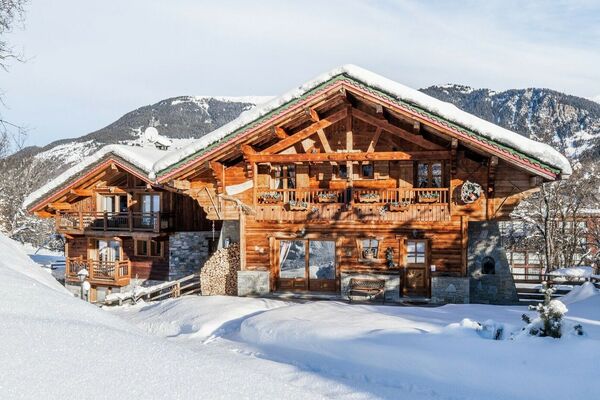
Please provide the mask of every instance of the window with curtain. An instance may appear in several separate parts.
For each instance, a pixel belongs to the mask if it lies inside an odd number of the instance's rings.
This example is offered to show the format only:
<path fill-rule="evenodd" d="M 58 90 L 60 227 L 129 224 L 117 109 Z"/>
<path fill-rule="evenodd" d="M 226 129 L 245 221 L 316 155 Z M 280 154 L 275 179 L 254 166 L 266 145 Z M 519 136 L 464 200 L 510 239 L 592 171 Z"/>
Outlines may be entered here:
<path fill-rule="evenodd" d="M 443 185 L 443 170 L 441 162 L 417 162 L 417 175 L 415 185 L 415 187 L 420 188 L 441 188 Z"/>

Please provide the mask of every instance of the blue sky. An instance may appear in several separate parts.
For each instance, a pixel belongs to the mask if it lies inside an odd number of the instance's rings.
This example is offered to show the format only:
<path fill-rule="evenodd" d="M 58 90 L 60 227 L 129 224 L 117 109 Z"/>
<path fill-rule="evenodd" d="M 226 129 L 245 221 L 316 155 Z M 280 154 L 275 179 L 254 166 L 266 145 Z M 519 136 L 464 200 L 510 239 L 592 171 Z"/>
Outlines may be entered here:
<path fill-rule="evenodd" d="M 15 29 L 8 39 L 24 55 L 28 62 L 12 64 L 8 73 L 0 72 L 0 84 L 6 105 L 0 112 L 7 120 L 29 127 L 28 144 L 42 145 L 56 139 L 83 135 L 109 124 L 128 111 L 169 97 L 181 95 L 277 95 L 339 64 L 354 63 L 415 88 L 451 82 L 500 90 L 509 88 L 546 87 L 589 98 L 600 95 L 600 1 L 356 1 L 347 0 L 261 1 L 131 0 L 125 1 L 29 0 L 24 27 Z"/>

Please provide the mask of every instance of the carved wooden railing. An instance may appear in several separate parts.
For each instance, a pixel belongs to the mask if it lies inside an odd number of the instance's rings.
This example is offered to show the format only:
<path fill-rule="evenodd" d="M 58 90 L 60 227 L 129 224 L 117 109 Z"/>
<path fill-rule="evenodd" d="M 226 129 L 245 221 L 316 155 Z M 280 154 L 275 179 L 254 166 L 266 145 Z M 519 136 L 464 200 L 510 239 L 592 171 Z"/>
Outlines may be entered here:
<path fill-rule="evenodd" d="M 70 281 L 78 281 L 78 272 L 85 268 L 88 272 L 88 280 L 92 283 L 111 284 L 119 286 L 128 285 L 131 277 L 131 266 L 129 260 L 121 261 L 100 261 L 83 259 L 83 257 L 66 258 L 66 263 L 65 278 Z"/>
<path fill-rule="evenodd" d="M 449 199 L 449 188 L 418 188 L 368 189 L 352 189 L 271 189 L 257 190 L 256 206 L 258 220 L 342 220 L 359 221 L 366 220 L 389 221 L 440 221 L 449 220 L 450 216 Z"/>
<path fill-rule="evenodd" d="M 127 212 L 123 213 L 107 212 L 67 212 L 58 212 L 56 219 L 56 227 L 57 231 L 81 231 L 85 230 L 102 231 L 145 231 L 158 232 L 170 229 L 173 225 L 173 215 L 169 213 L 153 212 Z"/>

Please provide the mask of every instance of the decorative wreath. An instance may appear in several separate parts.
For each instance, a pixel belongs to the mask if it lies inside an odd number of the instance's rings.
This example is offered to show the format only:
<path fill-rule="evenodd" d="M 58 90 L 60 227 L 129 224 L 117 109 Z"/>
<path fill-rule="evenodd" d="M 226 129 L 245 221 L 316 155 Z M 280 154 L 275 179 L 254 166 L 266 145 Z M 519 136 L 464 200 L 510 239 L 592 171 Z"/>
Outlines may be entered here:
<path fill-rule="evenodd" d="M 467 180 L 463 184 L 461 190 L 461 200 L 466 204 L 470 204 L 474 202 L 479 199 L 482 193 L 482 187 L 478 184 Z"/>

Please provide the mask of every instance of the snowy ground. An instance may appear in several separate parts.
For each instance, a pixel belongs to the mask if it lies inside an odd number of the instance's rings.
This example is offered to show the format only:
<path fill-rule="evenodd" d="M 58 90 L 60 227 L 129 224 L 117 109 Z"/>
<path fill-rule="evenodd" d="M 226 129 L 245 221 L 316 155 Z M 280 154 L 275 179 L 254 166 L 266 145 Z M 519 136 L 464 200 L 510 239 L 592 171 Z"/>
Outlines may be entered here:
<path fill-rule="evenodd" d="M 600 296 L 589 284 L 577 289 L 565 297 L 571 321 L 584 325 L 586 336 L 580 337 L 568 334 L 561 340 L 523 337 L 508 341 L 511 332 L 519 332 L 524 307 L 499 307 L 479 305 L 452 305 L 436 308 L 353 305 L 336 302 L 287 302 L 263 299 L 224 297 L 186 297 L 162 302 L 103 309 L 87 304 L 71 296 L 22 252 L 18 245 L 0 236 L 0 361 L 0 399 L 65 398 L 190 399 L 194 398 L 263 399 L 325 398 L 348 399 L 595 399 L 598 395 L 595 379 L 597 361 L 600 357 Z M 475 321 L 489 321 L 486 326 L 504 327 L 504 340 L 491 340 L 489 331 L 478 329 Z"/>
<path fill-rule="evenodd" d="M 524 307 L 503 307 L 480 305 L 452 305 L 436 308 L 352 305 L 336 302 L 317 302 L 295 303 L 261 299 L 226 297 L 188 297 L 157 303 L 115 308 L 110 311 L 137 325 L 147 332 L 201 353 L 208 348 L 226 349 L 253 359 L 262 359 L 276 362 L 272 375 L 284 382 L 316 388 L 324 394 L 338 398 L 484 399 L 537 399 L 560 398 L 596 399 L 598 394 L 594 379 L 597 361 L 600 356 L 600 296 L 592 286 L 585 286 L 566 297 L 571 321 L 583 324 L 587 335 L 583 338 L 568 334 L 561 340 L 525 337 L 509 340 L 511 332 L 518 333 L 523 325 L 520 316 L 528 310 Z M 504 327 L 504 340 L 490 340 L 490 332 L 479 330 L 474 322 L 490 320 L 487 325 Z"/>

